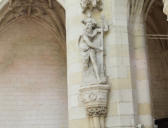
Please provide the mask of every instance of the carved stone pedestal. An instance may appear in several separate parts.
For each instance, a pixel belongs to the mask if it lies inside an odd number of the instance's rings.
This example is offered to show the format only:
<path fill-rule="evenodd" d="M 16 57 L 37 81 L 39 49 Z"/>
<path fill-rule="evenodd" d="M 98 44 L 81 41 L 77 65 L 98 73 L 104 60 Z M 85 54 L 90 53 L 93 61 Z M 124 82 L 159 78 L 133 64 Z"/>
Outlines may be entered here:
<path fill-rule="evenodd" d="M 80 90 L 80 97 L 82 102 L 86 107 L 87 113 L 90 120 L 90 128 L 105 128 L 105 117 L 107 113 L 107 109 L 108 95 L 110 88 L 110 86 L 108 85 L 98 84 L 96 85 L 92 85 L 82 86 Z"/>

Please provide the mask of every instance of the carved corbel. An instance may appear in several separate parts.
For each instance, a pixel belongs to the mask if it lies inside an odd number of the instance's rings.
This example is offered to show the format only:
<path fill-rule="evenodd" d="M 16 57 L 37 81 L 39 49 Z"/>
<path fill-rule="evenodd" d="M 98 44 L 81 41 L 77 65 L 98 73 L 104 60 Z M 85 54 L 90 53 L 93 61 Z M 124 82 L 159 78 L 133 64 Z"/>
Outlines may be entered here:
<path fill-rule="evenodd" d="M 107 112 L 108 95 L 110 87 L 107 85 L 98 84 L 89 86 L 91 85 L 81 87 L 80 92 L 80 97 L 83 104 L 85 105 L 87 112 L 88 117 L 90 121 L 90 124 L 91 128 L 105 128 L 105 119 Z"/>

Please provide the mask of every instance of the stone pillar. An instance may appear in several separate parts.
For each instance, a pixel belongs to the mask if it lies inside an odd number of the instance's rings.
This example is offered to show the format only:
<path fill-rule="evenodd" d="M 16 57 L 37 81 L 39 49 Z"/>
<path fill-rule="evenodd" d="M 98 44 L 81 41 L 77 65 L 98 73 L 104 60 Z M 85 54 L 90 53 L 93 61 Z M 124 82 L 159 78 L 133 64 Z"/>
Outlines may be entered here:
<path fill-rule="evenodd" d="M 136 87 L 135 78 L 132 74 L 133 70 L 132 69 L 131 61 L 135 59 L 131 56 L 132 51 L 130 51 L 130 44 L 128 27 L 128 10 L 129 12 L 128 4 L 128 0 L 103 0 L 103 10 L 101 13 L 105 15 L 107 21 L 110 26 L 110 31 L 106 34 L 105 43 L 105 59 L 107 79 L 107 83 L 110 87 L 110 92 L 108 100 L 103 103 L 106 105 L 108 101 L 107 114 L 105 120 L 96 114 L 91 111 L 95 108 L 90 109 L 90 107 L 85 108 L 87 104 L 89 107 L 89 101 L 87 101 L 85 105 L 81 102 L 79 98 L 80 92 L 85 92 L 89 93 L 86 87 L 84 88 L 80 88 L 82 83 L 82 62 L 79 51 L 78 44 L 79 37 L 82 32 L 84 27 L 81 23 L 85 16 L 82 14 L 82 10 L 80 6 L 80 0 L 66 0 L 66 14 L 67 46 L 67 58 L 68 76 L 68 80 L 69 114 L 69 128 L 93 128 L 94 125 L 97 128 L 109 127 L 110 128 L 135 128 L 137 124 L 140 123 L 145 124 L 146 128 L 151 125 L 147 125 L 145 123 L 146 116 L 138 116 L 136 109 L 138 107 L 140 112 L 146 109 L 146 105 L 150 112 L 150 104 L 138 104 L 136 97 L 137 96 L 136 91 L 141 92 Z M 148 83 L 144 90 L 148 92 L 145 93 L 149 99 L 149 92 L 147 91 L 148 87 Z M 103 112 L 101 113 L 104 117 L 104 110 L 103 106 L 95 109 L 100 111 L 103 107 Z M 99 86 L 95 85 L 94 91 L 99 92 Z M 94 16 L 98 21 L 99 16 L 95 11 Z M 147 116 L 148 122 L 151 124 L 151 118 Z M 107 88 L 102 88 L 106 91 L 107 91 Z M 93 99 L 92 104 L 95 97 L 93 95 Z M 91 114 L 90 118 L 87 117 Z M 147 60 L 144 57 L 143 60 Z M 144 73 L 146 76 L 147 72 Z"/>
<path fill-rule="evenodd" d="M 81 103 L 79 99 L 79 91 L 82 79 L 82 64 L 80 59 L 80 55 L 79 51 L 78 44 L 79 37 L 82 31 L 82 26 L 81 22 L 83 19 L 82 11 L 80 5 L 80 1 L 78 0 L 66 0 L 66 5 L 65 3 L 66 9 L 66 35 L 67 55 L 67 65 L 68 85 L 68 101 L 69 121 L 69 128 L 88 128 L 89 126 L 89 124 L 86 111 L 84 106 Z"/>
<path fill-rule="evenodd" d="M 76 128 L 80 127 L 85 128 L 92 127 L 92 125 L 96 128 L 103 128 L 105 127 L 105 123 L 104 119 L 106 115 L 107 111 L 107 98 L 109 87 L 110 86 L 106 85 L 103 81 L 103 84 L 98 83 L 93 85 L 94 86 L 89 86 L 89 84 L 85 84 L 83 81 L 83 67 L 81 58 L 79 50 L 79 42 L 80 36 L 83 32 L 84 25 L 80 22 L 86 19 L 86 15 L 82 14 L 83 11 L 81 7 L 80 1 L 77 0 L 73 1 L 69 0 L 67 1 L 66 2 L 66 19 L 67 41 L 67 50 L 68 78 L 68 86 L 69 94 L 68 92 L 69 102 L 69 127 L 72 128 Z M 85 97 L 89 97 L 90 101 L 86 101 L 89 103 L 85 103 L 85 99 Z M 96 101 L 93 99 L 96 94 Z"/>
<path fill-rule="evenodd" d="M 151 107 L 151 103 L 150 84 L 150 79 L 148 71 L 148 61 L 147 48 L 147 44 L 145 34 L 145 28 L 143 20 L 143 16 L 139 16 L 134 22 L 130 23 L 129 29 L 130 31 L 129 40 L 130 38 L 131 53 L 132 71 L 132 77 L 133 83 L 135 86 L 134 90 L 135 92 L 135 103 L 136 111 L 137 117 L 136 115 L 137 123 L 138 124 L 140 124 L 144 126 L 144 128 L 153 128 L 152 112 Z"/>
<path fill-rule="evenodd" d="M 134 94 L 133 96 L 134 88 L 132 83 L 131 72 L 130 53 L 130 49 L 128 37 L 129 33 L 128 32 L 128 9 L 129 11 L 128 5 L 128 1 L 126 0 L 111 0 L 110 5 L 110 10 L 108 11 L 109 17 L 110 15 L 111 28 L 107 38 L 106 49 L 106 59 L 107 73 L 109 80 L 109 85 L 111 85 L 111 90 L 109 98 L 108 113 L 106 121 L 106 127 L 113 128 L 135 128 L 136 124 L 135 116 L 134 103 Z"/>

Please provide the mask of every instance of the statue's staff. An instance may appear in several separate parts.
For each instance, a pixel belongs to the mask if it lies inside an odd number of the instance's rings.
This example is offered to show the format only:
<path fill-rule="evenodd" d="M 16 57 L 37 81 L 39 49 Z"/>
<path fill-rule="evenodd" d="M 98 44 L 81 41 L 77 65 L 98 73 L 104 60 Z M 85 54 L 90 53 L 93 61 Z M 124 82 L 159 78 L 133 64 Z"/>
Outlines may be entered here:
<path fill-rule="evenodd" d="M 105 25 L 104 21 L 104 17 L 102 14 L 101 19 L 101 37 L 100 48 L 102 49 L 101 54 L 100 60 L 101 58 L 100 62 L 101 60 L 100 70 L 100 74 L 103 74 L 104 76 L 104 25 Z"/>
<path fill-rule="evenodd" d="M 105 19 L 103 15 L 101 17 L 101 38 L 100 47 L 102 50 L 101 54 L 99 55 L 101 55 L 100 60 L 101 58 L 100 63 L 101 61 L 100 70 L 100 74 L 104 75 L 101 77 L 105 77 L 105 72 L 104 59 L 105 52 L 104 51 L 104 32 L 107 32 L 109 29 L 109 25 L 106 24 L 104 19 Z"/>
<path fill-rule="evenodd" d="M 104 56 L 103 58 L 104 54 L 104 16 L 102 16 L 101 19 L 101 37 L 100 48 L 102 49 L 101 54 L 101 58 L 100 56 L 101 61 L 100 70 L 101 73 L 99 74 L 102 74 L 104 69 Z"/>

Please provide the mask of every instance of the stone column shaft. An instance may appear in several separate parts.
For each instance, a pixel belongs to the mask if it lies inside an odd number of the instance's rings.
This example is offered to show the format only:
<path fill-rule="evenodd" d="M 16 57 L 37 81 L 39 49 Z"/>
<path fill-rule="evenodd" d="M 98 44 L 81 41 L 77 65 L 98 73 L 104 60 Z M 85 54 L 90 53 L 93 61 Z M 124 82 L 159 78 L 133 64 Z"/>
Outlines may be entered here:
<path fill-rule="evenodd" d="M 133 73 L 132 75 L 133 83 L 135 86 L 135 100 L 136 114 L 137 124 L 141 124 L 144 125 L 145 128 L 151 128 L 153 127 L 152 114 L 151 103 L 150 84 L 150 80 L 148 66 L 147 44 L 145 37 L 145 28 L 143 20 L 143 16 L 139 16 L 135 21 L 133 24 L 132 22 L 130 26 L 129 26 L 131 30 L 130 33 L 131 33 L 130 37 L 131 49 L 132 65 Z"/>

